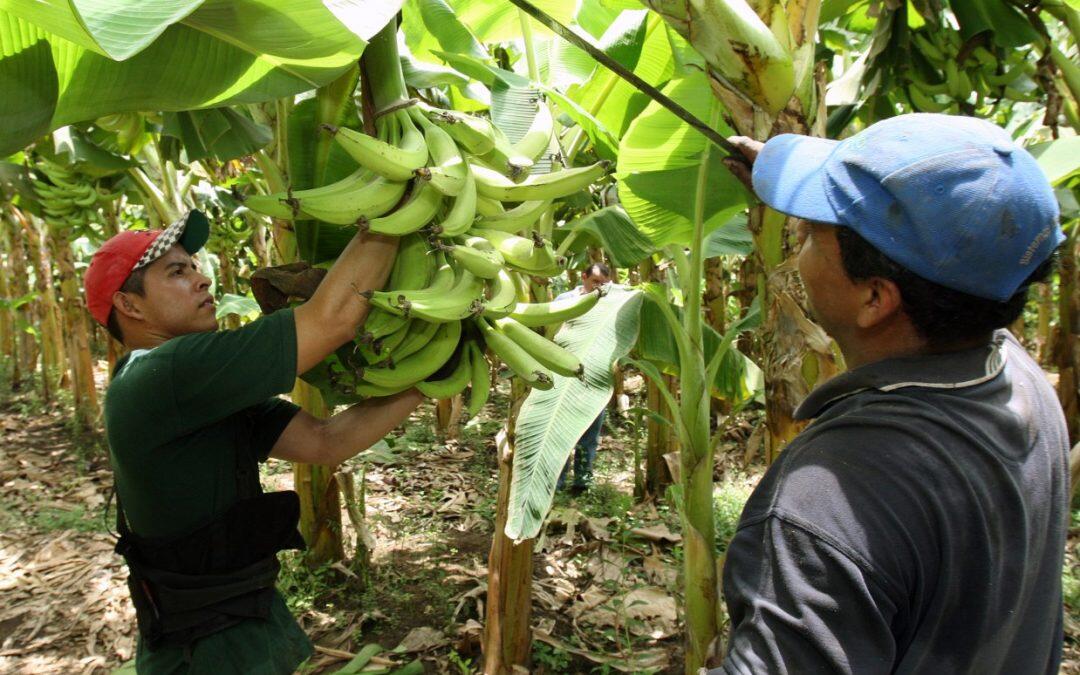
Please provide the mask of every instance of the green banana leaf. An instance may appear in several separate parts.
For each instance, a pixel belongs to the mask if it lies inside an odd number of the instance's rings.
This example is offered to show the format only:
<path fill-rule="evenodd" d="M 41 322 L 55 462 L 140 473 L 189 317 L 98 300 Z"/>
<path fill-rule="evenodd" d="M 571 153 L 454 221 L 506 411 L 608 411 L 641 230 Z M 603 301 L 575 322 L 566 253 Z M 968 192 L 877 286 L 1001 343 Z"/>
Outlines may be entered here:
<path fill-rule="evenodd" d="M 1057 185 L 1063 182 L 1070 177 L 1080 171 L 1080 136 L 1071 136 L 1036 144 L 1026 148 L 1031 154 L 1035 156 L 1040 167 L 1052 184 Z"/>
<path fill-rule="evenodd" d="M 53 131 L 54 152 L 58 155 L 66 155 L 64 162 L 74 166 L 84 173 L 96 177 L 124 171 L 136 165 L 135 161 L 100 146 L 87 137 L 83 131 L 75 127 L 67 126 Z"/>
<path fill-rule="evenodd" d="M 629 352 L 637 337 L 642 294 L 636 290 L 612 286 L 611 291 L 583 316 L 566 323 L 556 336 L 556 341 L 577 355 L 585 367 L 583 380 L 556 376 L 554 388 L 546 391 L 532 390 L 521 407 L 515 429 L 515 452 L 506 535 L 515 540 L 532 538 L 537 535 L 550 508 L 558 476 L 576 442 L 608 402 L 613 389 L 612 368 L 615 362 Z"/>
<path fill-rule="evenodd" d="M 359 128 L 359 118 L 352 98 L 356 86 L 358 69 L 351 69 L 333 82 L 317 90 L 315 96 L 298 103 L 289 111 L 288 130 L 289 160 L 289 182 L 293 190 L 305 189 L 335 182 L 354 172 L 359 166 L 322 128 L 323 124 Z M 355 226 L 338 226 L 314 220 L 299 220 L 294 223 L 298 249 L 301 258 L 314 264 L 337 258 L 356 232 Z"/>
<path fill-rule="evenodd" d="M 652 302 L 645 302 L 641 307 L 640 330 L 635 352 L 640 359 L 654 363 L 663 373 L 678 375 L 680 371 L 678 352 L 674 337 L 659 308 Z M 732 346 L 722 358 L 721 365 L 711 386 L 711 394 L 734 404 L 744 403 L 760 395 L 763 390 L 763 373 L 755 363 Z M 709 362 L 724 338 L 710 326 L 703 325 L 705 363 Z M 761 323 L 760 305 L 755 301 L 748 312 L 739 322 L 739 332 L 753 330 Z M 681 316 L 681 308 L 673 306 L 677 316 Z"/>
<path fill-rule="evenodd" d="M 748 228 L 748 220 L 745 213 L 739 213 L 728 221 L 709 234 L 705 239 L 703 253 L 705 259 L 727 255 L 732 256 L 748 256 L 753 250 L 753 237 Z"/>
<path fill-rule="evenodd" d="M 139 49 L 120 62 L 82 44 L 92 40 L 100 50 L 113 49 L 135 13 L 119 14 L 102 9 L 83 38 L 71 32 L 69 22 L 34 23 L 44 15 L 26 9 L 43 3 L 9 1 L 0 8 L 0 76 L 9 94 L 0 101 L 0 153 L 7 155 L 57 127 L 114 113 L 147 110 L 176 111 L 219 107 L 233 103 L 254 103 L 293 95 L 329 83 L 354 64 L 367 43 L 353 31 L 361 30 L 364 37 L 372 36 L 399 7 L 401 0 L 206 0 L 194 11 L 168 25 L 150 43 L 142 44 L 172 14 L 157 14 L 157 25 L 147 19 L 133 41 Z M 48 16 L 70 9 L 57 4 Z M 78 5 L 109 6 L 101 0 Z M 52 33 L 53 29 L 65 31 L 65 36 Z M 165 3 L 142 3 L 156 7 Z"/>
<path fill-rule="evenodd" d="M 959 24 L 961 36 L 966 40 L 981 33 L 990 32 L 994 43 L 1003 48 L 1016 48 L 1042 40 L 1030 22 L 1015 5 L 1005 0 L 950 0 L 949 5 Z"/>
<path fill-rule="evenodd" d="M 232 314 L 234 314 L 247 321 L 253 320 L 261 315 L 260 307 L 253 297 L 249 295 L 241 295 L 225 293 L 221 298 L 217 306 L 216 313 L 216 318 L 220 321 Z"/>
<path fill-rule="evenodd" d="M 410 0 L 403 6 L 403 16 L 402 29 L 406 37 L 406 42 L 415 55 L 422 58 L 436 48 L 445 51 L 469 55 L 482 60 L 489 60 L 490 56 L 486 49 L 467 26 L 458 17 L 452 6 L 444 0 Z"/>
<path fill-rule="evenodd" d="M 602 247 L 610 256 L 616 267 L 627 268 L 635 265 L 654 253 L 656 249 L 651 240 L 641 233 L 620 205 L 616 205 L 603 208 L 589 213 L 559 228 L 559 232 L 567 236 L 576 232 L 574 241 L 569 250 L 577 251 L 588 245 Z M 557 235 L 556 240 L 561 242 L 563 238 Z"/>
<path fill-rule="evenodd" d="M 489 0 L 448 0 L 461 22 L 470 27 L 478 39 L 484 43 L 511 41 L 519 39 L 521 34 L 521 26 L 518 8 L 508 1 L 494 2 Z M 572 22 L 577 11 L 577 2 L 565 0 L 531 0 L 533 4 L 566 25 Z M 534 35 L 545 37 L 552 35 L 548 29 L 529 17 Z"/>
<path fill-rule="evenodd" d="M 184 111 L 165 113 L 162 133 L 177 138 L 183 145 L 188 161 L 197 161 L 210 156 L 223 161 L 252 154 L 268 144 L 272 139 L 272 132 L 268 127 L 257 123 L 244 113 L 227 107 L 204 110 Z"/>
<path fill-rule="evenodd" d="M 606 47 L 610 55 L 649 84 L 658 86 L 668 81 L 674 73 L 674 61 L 662 20 L 642 10 L 624 12 L 602 37 L 598 46 Z M 566 94 L 618 138 L 622 137 L 633 119 L 646 108 L 650 100 L 647 96 L 605 68 L 599 68 L 586 84 L 568 90 Z"/>
<path fill-rule="evenodd" d="M 617 174 L 619 193 L 627 212 L 637 225 L 659 247 L 672 243 L 688 245 L 693 232 L 693 211 L 695 199 L 691 186 L 695 185 L 702 153 L 708 142 L 702 135 L 654 101 L 632 123 L 620 143 Z M 709 233 L 746 208 L 750 197 L 744 186 L 722 166 L 722 152 L 709 152 L 709 183 L 705 203 L 705 232 Z M 699 73 L 673 81 L 664 88 L 665 93 L 700 119 L 709 119 L 710 106 L 717 105 L 705 76 Z M 734 132 L 722 122 L 716 127 L 719 134 L 729 135 Z"/>

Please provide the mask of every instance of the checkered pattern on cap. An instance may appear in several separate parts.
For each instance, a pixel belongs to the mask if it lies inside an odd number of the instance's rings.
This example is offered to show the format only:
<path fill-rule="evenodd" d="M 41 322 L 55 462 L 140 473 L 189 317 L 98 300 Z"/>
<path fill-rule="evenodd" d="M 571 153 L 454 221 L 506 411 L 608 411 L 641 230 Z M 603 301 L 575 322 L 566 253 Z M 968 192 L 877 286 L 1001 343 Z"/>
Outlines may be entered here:
<path fill-rule="evenodd" d="M 132 269 L 133 271 L 148 265 L 162 256 L 174 245 L 178 242 L 185 230 L 189 217 L 185 215 L 168 226 L 147 249 Z"/>

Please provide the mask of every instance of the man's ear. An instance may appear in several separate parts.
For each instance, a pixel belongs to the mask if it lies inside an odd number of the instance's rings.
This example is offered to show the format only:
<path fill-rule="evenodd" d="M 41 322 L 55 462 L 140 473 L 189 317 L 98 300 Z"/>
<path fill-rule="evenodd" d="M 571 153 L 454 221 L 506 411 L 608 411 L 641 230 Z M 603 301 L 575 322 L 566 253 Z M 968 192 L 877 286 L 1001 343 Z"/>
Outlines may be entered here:
<path fill-rule="evenodd" d="M 860 304 L 856 318 L 856 323 L 860 328 L 867 329 L 873 328 L 893 318 L 903 311 L 902 297 L 898 286 L 891 280 L 880 277 L 871 277 L 861 283 L 863 291 Z"/>
<path fill-rule="evenodd" d="M 131 295 L 120 291 L 116 291 L 113 296 L 112 301 L 113 306 L 118 313 L 130 318 L 140 320 L 144 318 L 143 313 L 139 305 L 133 301 Z"/>

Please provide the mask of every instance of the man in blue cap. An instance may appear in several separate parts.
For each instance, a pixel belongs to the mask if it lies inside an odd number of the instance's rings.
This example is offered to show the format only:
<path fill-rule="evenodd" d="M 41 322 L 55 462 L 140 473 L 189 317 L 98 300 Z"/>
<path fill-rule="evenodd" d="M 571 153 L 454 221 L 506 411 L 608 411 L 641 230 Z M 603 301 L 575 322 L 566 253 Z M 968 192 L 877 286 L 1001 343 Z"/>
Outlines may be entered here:
<path fill-rule="evenodd" d="M 1064 639 L 1061 576 L 1069 512 L 1068 438 L 1060 405 L 1040 368 L 1004 328 L 1021 315 L 1029 285 L 1046 277 L 1053 251 L 1063 239 L 1055 196 L 1033 157 L 993 124 L 973 118 L 917 114 L 884 120 L 843 141 L 782 134 L 763 144 L 743 138 L 734 139 L 753 168 L 725 160 L 768 206 L 799 218 L 799 269 L 813 315 L 839 345 L 849 370 L 816 388 L 794 414 L 814 422 L 787 447 L 750 497 L 727 553 L 722 584 L 731 620 L 731 635 L 719 673 L 1057 673 Z"/>

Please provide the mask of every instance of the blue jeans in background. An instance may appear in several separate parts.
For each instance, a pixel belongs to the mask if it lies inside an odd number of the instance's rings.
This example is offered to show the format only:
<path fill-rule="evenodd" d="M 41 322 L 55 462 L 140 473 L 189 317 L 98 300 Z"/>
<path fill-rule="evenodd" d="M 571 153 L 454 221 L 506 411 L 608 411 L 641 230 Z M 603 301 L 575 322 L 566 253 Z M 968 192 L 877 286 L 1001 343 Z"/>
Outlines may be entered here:
<path fill-rule="evenodd" d="M 573 487 L 578 488 L 586 488 L 592 481 L 593 466 L 604 420 L 607 413 L 604 409 L 577 442 L 572 462 L 574 474 Z M 568 459 L 557 483 L 557 489 L 561 490 L 564 486 L 571 467 L 571 460 Z"/>

